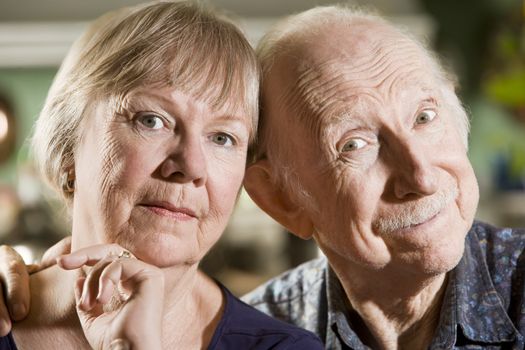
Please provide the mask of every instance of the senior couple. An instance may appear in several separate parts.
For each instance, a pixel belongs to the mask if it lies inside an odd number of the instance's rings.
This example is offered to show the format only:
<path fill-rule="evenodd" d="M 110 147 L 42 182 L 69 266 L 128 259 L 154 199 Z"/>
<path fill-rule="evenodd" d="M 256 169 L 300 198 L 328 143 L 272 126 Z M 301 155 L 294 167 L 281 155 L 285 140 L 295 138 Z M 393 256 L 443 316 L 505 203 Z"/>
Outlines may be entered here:
<path fill-rule="evenodd" d="M 478 200 L 478 186 L 467 156 L 468 118 L 454 91 L 454 80 L 423 46 L 379 17 L 341 7 L 319 7 L 285 19 L 263 38 L 256 52 L 262 71 L 261 100 L 257 101 L 258 68 L 245 40 L 228 21 L 197 6 L 182 2 L 147 5 L 103 17 L 77 42 L 61 68 L 36 127 L 35 153 L 50 183 L 63 194 L 72 216 L 71 254 L 59 257 L 56 265 L 30 275 L 31 291 L 23 262 L 9 247 L 2 248 L 2 276 L 7 307 L 0 308 L 3 335 L 10 331 L 9 313 L 16 321 L 11 332 L 1 340 L 5 349 L 62 347 L 124 348 L 297 349 L 319 348 L 336 349 L 521 349 L 525 347 L 524 230 L 501 229 L 473 220 Z M 257 204 L 296 236 L 315 240 L 325 255 L 275 278 L 243 298 L 273 320 L 233 297 L 226 289 L 197 270 L 198 262 L 219 237 L 231 213 L 244 175 L 244 187 Z"/>

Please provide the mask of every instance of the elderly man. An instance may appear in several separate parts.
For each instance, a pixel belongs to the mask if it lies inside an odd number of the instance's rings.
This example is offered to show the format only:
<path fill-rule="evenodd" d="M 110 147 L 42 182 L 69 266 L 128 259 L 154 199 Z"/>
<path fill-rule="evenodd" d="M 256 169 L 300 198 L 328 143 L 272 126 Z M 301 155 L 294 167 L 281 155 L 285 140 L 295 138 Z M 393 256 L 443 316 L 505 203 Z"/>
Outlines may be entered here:
<path fill-rule="evenodd" d="M 339 7 L 315 8 L 287 19 L 271 31 L 261 42 L 259 53 L 264 73 L 261 134 L 255 162 L 247 170 L 245 187 L 257 204 L 294 234 L 305 239 L 314 238 L 326 257 L 309 262 L 270 281 L 244 298 L 264 312 L 316 332 L 330 349 L 464 349 L 468 348 L 523 349 L 525 329 L 524 278 L 525 260 L 522 255 L 525 243 L 523 230 L 499 229 L 473 221 L 478 199 L 478 186 L 467 156 L 468 118 L 454 92 L 453 82 L 436 61 L 421 45 L 380 18 Z"/>
<path fill-rule="evenodd" d="M 247 171 L 245 187 L 257 204 L 294 234 L 306 239 L 313 237 L 326 257 L 305 264 L 269 282 L 246 297 L 251 304 L 272 315 L 316 332 L 324 341 L 328 349 L 377 349 L 524 348 L 525 323 L 524 284 L 524 231 L 497 228 L 473 221 L 478 199 L 478 186 L 467 155 L 468 118 L 454 92 L 453 83 L 430 54 L 412 39 L 381 19 L 344 9 L 331 7 L 314 9 L 288 19 L 267 35 L 258 49 L 264 73 L 262 119 L 257 160 Z"/>

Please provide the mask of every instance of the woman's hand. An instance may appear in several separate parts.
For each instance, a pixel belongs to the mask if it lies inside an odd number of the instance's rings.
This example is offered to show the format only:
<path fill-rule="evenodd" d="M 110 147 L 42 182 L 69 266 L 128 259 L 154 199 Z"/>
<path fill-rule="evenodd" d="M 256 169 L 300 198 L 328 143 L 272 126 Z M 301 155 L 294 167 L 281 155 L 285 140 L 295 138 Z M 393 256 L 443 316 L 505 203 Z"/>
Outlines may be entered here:
<path fill-rule="evenodd" d="M 14 320 L 20 320 L 26 317 L 29 307 L 29 277 L 27 268 L 21 256 L 12 248 L 3 244 L 0 248 L 0 336 L 5 336 L 11 329 L 11 321 L 10 316 Z"/>
<path fill-rule="evenodd" d="M 85 266 L 93 266 L 85 277 L 80 278 L 75 289 L 78 315 L 86 337 L 93 349 L 124 349 L 128 347 L 134 349 L 162 349 L 161 337 L 164 296 L 164 277 L 162 272 L 159 268 L 145 263 L 132 257 L 125 249 L 115 244 L 98 245 L 82 249 L 58 259 L 58 265 L 67 270 L 75 269 Z"/>
<path fill-rule="evenodd" d="M 29 274 L 37 272 L 55 264 L 57 256 L 70 252 L 71 236 L 65 238 L 47 250 L 39 264 L 26 265 L 23 259 L 12 247 L 5 245 L 0 246 L 0 336 L 5 336 L 11 329 L 11 320 L 19 321 L 25 318 L 29 314 L 30 300 L 30 295 Z"/>

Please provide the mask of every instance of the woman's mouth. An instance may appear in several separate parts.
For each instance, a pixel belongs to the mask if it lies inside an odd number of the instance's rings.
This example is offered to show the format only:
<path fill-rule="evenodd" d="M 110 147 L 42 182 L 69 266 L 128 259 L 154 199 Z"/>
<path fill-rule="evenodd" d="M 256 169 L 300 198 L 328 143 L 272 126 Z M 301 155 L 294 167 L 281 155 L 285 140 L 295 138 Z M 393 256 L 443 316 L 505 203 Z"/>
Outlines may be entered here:
<path fill-rule="evenodd" d="M 182 207 L 178 207 L 168 202 L 162 201 L 157 201 L 153 202 L 142 203 L 139 205 L 153 213 L 160 216 L 170 218 L 179 221 L 187 221 L 192 220 L 197 218 L 197 217 L 194 211 L 188 208 Z"/>

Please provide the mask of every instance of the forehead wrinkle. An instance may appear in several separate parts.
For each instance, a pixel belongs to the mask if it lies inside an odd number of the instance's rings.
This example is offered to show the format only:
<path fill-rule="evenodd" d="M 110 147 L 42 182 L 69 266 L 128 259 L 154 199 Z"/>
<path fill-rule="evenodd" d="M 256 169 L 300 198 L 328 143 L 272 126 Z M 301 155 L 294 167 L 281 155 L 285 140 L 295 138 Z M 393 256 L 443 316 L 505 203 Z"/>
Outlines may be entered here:
<path fill-rule="evenodd" d="M 327 138 L 333 137 L 340 138 L 345 132 L 358 130 L 363 131 L 371 131 L 375 133 L 375 131 L 378 127 L 376 117 L 378 112 L 376 107 L 371 113 L 368 106 L 372 105 L 381 106 L 382 104 L 380 100 L 375 96 L 366 92 L 360 94 L 356 94 L 349 97 L 346 102 L 341 108 L 337 108 L 330 112 L 328 118 L 325 119 L 322 126 L 323 132 L 323 136 Z"/>
<path fill-rule="evenodd" d="M 307 132 L 314 137 L 313 142 L 317 144 L 322 142 L 324 132 L 321 124 L 322 120 L 321 116 L 323 116 L 333 103 L 334 93 L 335 88 L 338 84 L 337 77 L 329 80 L 324 80 L 319 78 L 317 72 L 309 70 L 300 75 L 297 80 L 294 88 L 290 95 L 290 100 L 293 100 L 297 110 L 301 112 L 298 113 L 298 121 Z"/>
<path fill-rule="evenodd" d="M 315 136 L 314 142 L 318 143 L 326 137 L 329 132 L 326 127 L 327 121 L 325 116 L 329 116 L 340 115 L 341 106 L 346 106 L 352 104 L 352 100 L 360 101 L 360 97 L 356 95 L 343 95 L 340 91 L 348 91 L 344 88 L 349 82 L 342 78 L 342 75 L 336 74 L 329 75 L 322 71 L 331 70 L 331 62 L 325 62 L 324 64 L 305 68 L 293 84 L 294 88 L 290 88 L 286 93 L 281 96 L 280 103 L 287 106 L 297 114 L 297 120 L 300 124 L 310 135 Z M 366 94 L 370 98 L 374 98 L 372 95 Z M 338 73 L 335 69 L 333 73 Z"/>
<path fill-rule="evenodd" d="M 312 64 L 303 69 L 296 82 L 294 92 L 301 97 L 303 101 L 307 103 L 310 108 L 318 113 L 322 113 L 324 108 L 333 101 L 337 101 L 336 95 L 340 93 L 337 88 L 346 85 L 354 85 L 365 87 L 378 88 L 383 82 L 387 81 L 399 71 L 403 75 L 405 67 L 414 65 L 404 63 L 408 55 L 408 61 L 418 62 L 420 57 L 414 45 L 404 45 L 408 48 L 401 56 L 399 48 L 392 45 L 387 47 L 376 44 L 369 53 L 358 57 L 344 56 L 333 58 L 317 64 Z"/>
<path fill-rule="evenodd" d="M 387 93 L 389 97 L 395 99 L 402 90 L 397 87 L 408 80 L 414 71 L 424 68 L 426 57 L 419 47 L 406 38 L 400 38 L 396 35 L 383 36 L 380 40 L 370 40 L 357 48 L 353 47 L 346 51 L 340 48 L 336 54 L 338 57 L 325 59 L 326 53 L 307 52 L 302 55 L 307 57 L 311 56 L 309 60 L 302 59 L 295 73 L 297 77 L 289 89 L 281 96 L 280 103 L 296 113 L 300 123 L 313 134 L 323 137 L 321 116 L 330 115 L 332 110 L 337 110 L 340 105 L 349 103 L 353 100 L 362 103 L 360 99 L 353 99 L 352 95 L 367 95 L 379 104 L 385 102 L 381 90 Z M 345 121 L 349 121 L 349 115 L 347 111 L 342 114 Z"/>

